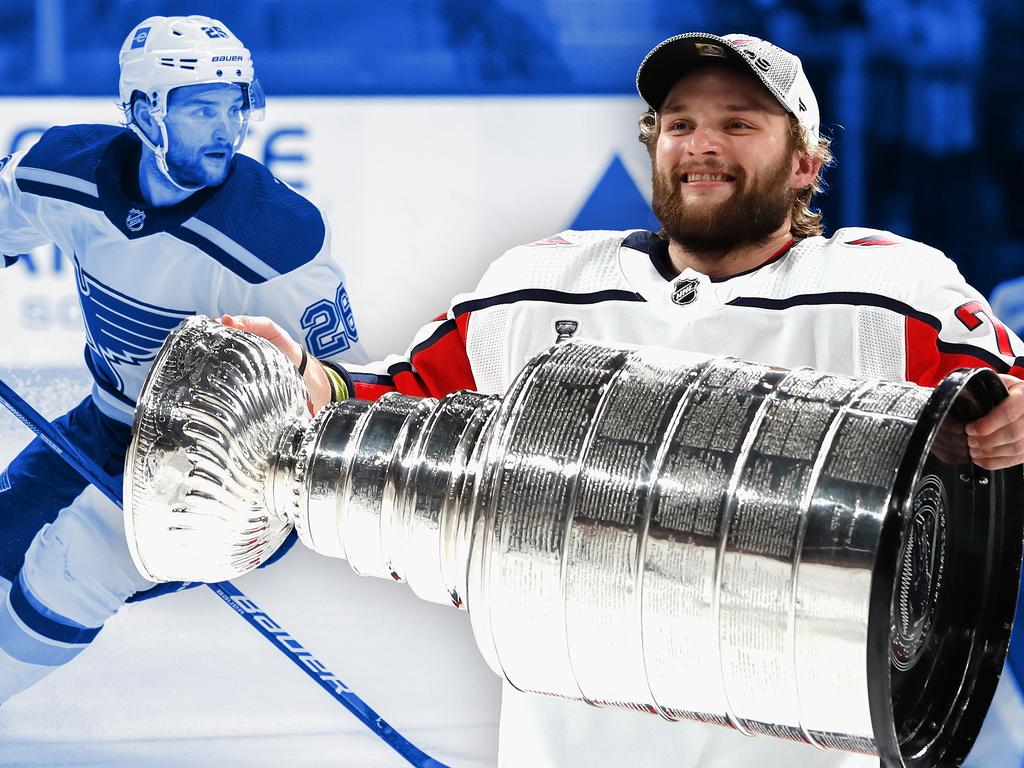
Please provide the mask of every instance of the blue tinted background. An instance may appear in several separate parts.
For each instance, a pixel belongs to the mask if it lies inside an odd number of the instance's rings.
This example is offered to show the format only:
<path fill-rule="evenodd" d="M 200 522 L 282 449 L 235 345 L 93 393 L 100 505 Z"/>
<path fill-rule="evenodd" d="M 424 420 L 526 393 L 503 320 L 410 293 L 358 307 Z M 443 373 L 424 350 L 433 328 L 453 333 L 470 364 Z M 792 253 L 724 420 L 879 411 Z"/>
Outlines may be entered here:
<path fill-rule="evenodd" d="M 186 2 L 137 0 L 0 0 L 0 95 L 57 94 L 114 95 L 117 72 L 114 53 L 133 24 L 151 14 L 203 13 L 222 19 L 254 50 L 258 71 L 268 94 L 388 95 L 631 94 L 635 68 L 645 52 L 663 38 L 682 31 L 743 32 L 764 36 L 802 56 L 833 137 L 837 164 L 830 174 L 831 191 L 820 200 L 829 227 L 857 224 L 886 228 L 929 242 L 955 258 L 968 280 L 986 295 L 998 281 L 1024 274 L 1024 224 L 1018 215 L 1024 195 L 1017 180 L 1024 150 L 1024 47 L 1024 6 L 1017 0 L 739 0 L 719 5 L 660 0 L 402 0 L 378 3 L 333 0 L 213 0 Z"/>

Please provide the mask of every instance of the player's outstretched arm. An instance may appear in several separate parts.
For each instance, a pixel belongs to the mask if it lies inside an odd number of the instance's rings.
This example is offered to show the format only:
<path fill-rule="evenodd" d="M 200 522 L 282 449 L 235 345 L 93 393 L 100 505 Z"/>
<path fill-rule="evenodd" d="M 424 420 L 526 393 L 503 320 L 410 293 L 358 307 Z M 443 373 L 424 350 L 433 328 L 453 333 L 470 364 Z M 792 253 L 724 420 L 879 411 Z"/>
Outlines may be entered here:
<path fill-rule="evenodd" d="M 248 332 L 267 340 L 280 350 L 297 368 L 301 368 L 304 355 L 307 361 L 302 373 L 310 398 L 314 413 L 332 401 L 332 388 L 327 375 L 320 363 L 314 358 L 305 354 L 302 346 L 292 339 L 289 334 L 274 321 L 266 317 L 239 315 L 223 315 L 219 320 L 225 326 Z"/>

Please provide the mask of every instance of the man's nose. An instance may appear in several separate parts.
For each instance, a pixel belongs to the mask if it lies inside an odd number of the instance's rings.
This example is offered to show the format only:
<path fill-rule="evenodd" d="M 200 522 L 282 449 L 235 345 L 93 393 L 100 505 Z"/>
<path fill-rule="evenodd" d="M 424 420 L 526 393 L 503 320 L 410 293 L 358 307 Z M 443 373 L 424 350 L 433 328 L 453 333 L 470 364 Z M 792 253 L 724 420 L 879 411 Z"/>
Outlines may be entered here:
<path fill-rule="evenodd" d="M 717 154 L 721 148 L 721 133 L 713 128 L 698 125 L 691 131 L 687 148 L 690 153 L 695 155 L 708 154 Z"/>
<path fill-rule="evenodd" d="M 237 127 L 227 114 L 222 114 L 217 117 L 213 126 L 212 137 L 215 142 L 232 143 L 237 131 Z"/>

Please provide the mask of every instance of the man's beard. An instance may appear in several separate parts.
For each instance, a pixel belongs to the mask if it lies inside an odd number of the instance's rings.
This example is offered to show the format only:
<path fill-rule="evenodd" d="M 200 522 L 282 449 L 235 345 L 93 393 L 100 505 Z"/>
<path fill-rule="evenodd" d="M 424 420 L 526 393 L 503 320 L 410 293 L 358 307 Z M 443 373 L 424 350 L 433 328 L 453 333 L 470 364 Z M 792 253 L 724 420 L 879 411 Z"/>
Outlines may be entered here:
<path fill-rule="evenodd" d="M 729 169 L 735 190 L 726 200 L 715 203 L 684 201 L 678 181 L 668 178 L 656 165 L 653 175 L 653 211 L 671 239 L 696 256 L 718 261 L 739 246 L 754 245 L 768 240 L 783 224 L 797 194 L 790 187 L 791 158 L 786 154 L 777 166 L 758 176 L 751 178 L 741 171 Z M 708 170 L 707 164 L 702 164 L 701 170 Z"/>
<path fill-rule="evenodd" d="M 229 148 L 222 150 L 226 153 L 224 160 L 216 170 L 207 168 L 203 162 L 203 150 L 193 150 L 183 151 L 172 143 L 170 152 L 167 157 L 167 163 L 170 174 L 177 183 L 186 187 L 196 187 L 217 186 L 224 181 L 231 166 L 233 151 Z"/>

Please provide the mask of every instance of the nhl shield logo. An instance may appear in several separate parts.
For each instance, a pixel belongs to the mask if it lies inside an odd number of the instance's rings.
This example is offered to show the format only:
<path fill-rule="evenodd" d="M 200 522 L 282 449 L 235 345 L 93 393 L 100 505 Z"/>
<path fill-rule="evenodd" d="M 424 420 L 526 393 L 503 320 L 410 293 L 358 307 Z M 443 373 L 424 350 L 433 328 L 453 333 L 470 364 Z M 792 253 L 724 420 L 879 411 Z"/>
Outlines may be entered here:
<path fill-rule="evenodd" d="M 575 334 L 578 329 L 578 322 L 575 320 L 555 320 L 554 327 L 557 335 L 556 342 L 561 342 L 569 339 Z"/>
<path fill-rule="evenodd" d="M 144 211 L 132 208 L 129 212 L 126 219 L 126 225 L 129 230 L 133 232 L 138 232 L 143 228 L 145 220 L 146 214 Z"/>
<path fill-rule="evenodd" d="M 697 279 L 693 278 L 687 278 L 678 281 L 675 283 L 672 295 L 672 301 L 678 305 L 683 306 L 690 304 L 696 299 L 699 283 Z"/>

